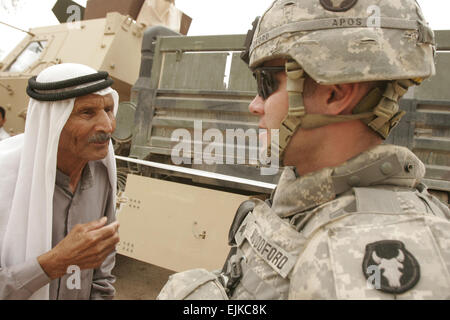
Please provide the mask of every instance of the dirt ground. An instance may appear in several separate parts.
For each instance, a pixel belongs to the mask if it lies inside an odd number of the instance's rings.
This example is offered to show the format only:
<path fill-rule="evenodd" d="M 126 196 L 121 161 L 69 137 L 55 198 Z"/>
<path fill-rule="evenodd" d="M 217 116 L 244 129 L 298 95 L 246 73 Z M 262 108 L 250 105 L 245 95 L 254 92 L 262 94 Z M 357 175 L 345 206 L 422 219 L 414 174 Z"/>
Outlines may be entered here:
<path fill-rule="evenodd" d="M 169 276 L 175 272 L 173 271 L 165 269 L 146 263 L 122 255 L 116 254 L 116 265 L 112 272 L 117 278 L 116 282 L 114 286 L 116 290 L 116 295 L 115 300 L 154 300 L 164 285 L 167 281 Z"/>

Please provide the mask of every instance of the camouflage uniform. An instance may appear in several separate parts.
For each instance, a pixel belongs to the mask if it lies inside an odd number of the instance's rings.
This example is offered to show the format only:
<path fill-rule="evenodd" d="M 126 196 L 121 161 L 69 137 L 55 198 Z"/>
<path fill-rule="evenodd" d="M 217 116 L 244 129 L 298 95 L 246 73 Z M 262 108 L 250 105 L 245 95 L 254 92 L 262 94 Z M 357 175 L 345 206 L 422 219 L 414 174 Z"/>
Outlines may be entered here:
<path fill-rule="evenodd" d="M 382 145 L 361 154 L 336 168 L 327 168 L 302 177 L 297 177 L 294 168 L 286 168 L 270 203 L 254 199 L 256 206 L 242 223 L 235 237 L 238 249 L 236 253 L 242 269 L 241 278 L 229 299 L 432 299 L 450 299 L 450 210 L 428 193 L 425 186 L 420 183 L 426 168 L 411 151 L 402 147 Z M 158 299 L 225 299 L 226 294 L 219 281 L 219 272 L 212 273 L 198 269 L 173 275 L 159 295 Z M 383 269 L 383 263 L 371 263 L 379 273 L 379 279 L 367 277 L 364 260 L 373 258 L 373 251 L 367 251 L 367 247 L 381 241 L 403 243 L 402 251 L 411 255 L 418 263 L 414 275 L 414 266 L 406 265 L 408 261 L 397 262 L 397 269 Z M 397 250 L 394 257 L 376 255 L 387 261 L 395 259 L 399 255 Z M 390 273 L 397 273 L 397 279 L 386 276 Z M 390 285 L 389 281 L 399 281 L 399 285 Z M 406 288 L 409 282 L 416 282 L 411 288 Z M 376 288 L 378 280 L 381 288 Z"/>
<path fill-rule="evenodd" d="M 450 299 L 450 212 L 448 207 L 429 194 L 421 181 L 425 172 L 424 164 L 408 149 L 384 144 L 362 153 L 335 168 L 326 168 L 298 178 L 294 168 L 286 168 L 271 199 L 267 201 L 253 200 L 253 205 L 243 214 L 238 211 L 230 233 L 233 247 L 222 271 L 209 272 L 201 268 L 173 275 L 159 295 L 159 299 L 432 299 Z M 289 110 L 280 127 L 280 142 L 272 141 L 272 148 L 277 148 L 281 158 L 291 138 L 299 128 L 315 128 L 338 122 L 360 119 L 384 139 L 405 114 L 399 108 L 398 102 L 408 89 L 434 74 L 434 33 L 428 26 L 415 0 L 276 0 L 254 27 L 254 36 L 248 39 L 247 61 L 255 73 L 265 61 L 281 58 L 286 59 L 287 90 L 289 97 Z M 372 81 L 386 81 L 385 89 L 375 88 L 354 108 L 352 115 L 326 116 L 306 113 L 303 103 L 305 73 L 317 82 L 326 85 Z M 276 89 L 269 86 L 260 92 L 272 92 Z"/>
<path fill-rule="evenodd" d="M 252 214 L 256 217 L 262 237 L 283 248 L 295 261 L 286 278 L 282 277 L 277 269 L 267 264 L 268 251 L 255 240 L 252 246 L 248 240 L 240 245 L 245 257 L 243 269 L 249 268 L 266 286 L 272 288 L 274 295 L 269 297 L 259 296 L 259 290 L 247 285 L 245 272 L 240 283 L 235 290 L 232 299 L 257 299 L 261 298 L 280 299 L 394 299 L 450 299 L 450 210 L 429 194 L 420 182 L 425 172 L 423 164 L 407 148 L 392 146 L 380 146 L 366 152 L 336 168 L 328 168 L 300 178 L 296 177 L 294 170 L 287 168 L 284 172 L 273 197 L 273 204 L 271 208 L 265 203 L 259 202 Z M 418 262 L 420 267 L 420 278 L 415 286 L 404 293 L 393 294 L 374 289 L 370 285 L 375 281 L 367 281 L 363 264 L 367 245 L 386 240 L 401 241 Z M 381 270 L 381 284 L 387 280 L 384 275 L 390 270 Z M 405 277 L 400 280 L 402 286 L 409 279 Z"/>

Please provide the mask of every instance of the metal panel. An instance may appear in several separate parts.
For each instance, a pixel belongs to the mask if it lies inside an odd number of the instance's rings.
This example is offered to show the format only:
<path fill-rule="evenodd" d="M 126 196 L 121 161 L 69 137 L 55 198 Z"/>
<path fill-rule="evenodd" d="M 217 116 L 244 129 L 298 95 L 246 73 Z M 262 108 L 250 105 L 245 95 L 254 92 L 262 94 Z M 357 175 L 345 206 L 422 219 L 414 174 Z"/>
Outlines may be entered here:
<path fill-rule="evenodd" d="M 199 108 L 199 104 L 203 104 L 208 106 L 209 110 L 219 112 L 242 112 L 243 110 L 247 110 L 248 105 L 248 101 L 232 100 L 221 100 L 208 99 L 201 97 L 187 97 L 183 98 L 171 97 L 165 97 L 161 96 L 156 98 L 156 104 L 161 110 L 165 109 L 172 110 L 190 110 L 194 111 Z"/>
<path fill-rule="evenodd" d="M 450 184 L 450 167 L 448 166 L 447 166 L 427 165 L 427 177 L 431 179 L 440 179 L 448 181 Z"/>
<path fill-rule="evenodd" d="M 228 229 L 241 202 L 245 201 L 247 197 L 229 193 L 217 191 L 133 175 L 129 175 L 124 196 L 130 195 L 123 207 L 118 212 L 121 242 L 117 248 L 118 253 L 133 258 L 172 270 L 179 271 L 201 267 L 210 270 L 221 268 L 229 250 L 227 242 Z"/>
<path fill-rule="evenodd" d="M 136 106 L 134 103 L 128 102 L 123 102 L 119 104 L 118 111 L 116 117 L 117 121 L 117 125 L 116 129 L 112 135 L 115 140 L 122 141 L 128 141 L 132 136 L 132 130 L 134 121 Z"/>
<path fill-rule="evenodd" d="M 225 90 L 224 76 L 227 57 L 227 53 L 164 53 L 164 62 L 162 70 L 161 78 L 158 89 L 167 89 L 220 90 Z M 209 69 L 206 73 L 204 69 Z"/>
<path fill-rule="evenodd" d="M 233 53 L 232 57 L 230 77 L 229 89 L 237 91 L 249 91 L 256 95 L 256 86 L 256 82 L 251 72 L 249 72 L 248 66 L 240 59 L 241 52 L 237 53 Z"/>
<path fill-rule="evenodd" d="M 414 120 L 411 127 L 415 130 L 413 147 L 412 149 L 425 164 L 431 166 L 437 166 L 450 167 L 450 101 L 415 101 L 416 111 L 413 115 Z M 427 171 L 426 178 L 439 179 L 436 175 L 432 176 Z M 445 180 L 444 175 L 439 178 Z"/>
<path fill-rule="evenodd" d="M 414 142 L 414 134 L 415 116 L 416 108 L 417 104 L 412 100 L 407 100 L 405 99 L 400 101 L 400 108 L 406 112 L 405 116 L 398 125 L 391 133 L 385 143 L 405 146 L 412 149 Z"/>
<path fill-rule="evenodd" d="M 408 111 L 405 117 L 386 142 L 406 146 L 414 152 L 427 167 L 426 176 L 424 181 L 430 189 L 439 190 L 450 191 L 450 177 L 449 173 L 450 165 L 450 91 L 448 88 L 450 81 L 450 52 L 445 50 L 450 50 L 450 31 L 436 31 L 437 46 L 436 75 L 419 86 L 414 89 L 411 99 L 405 99 L 401 101 L 401 109 Z"/>
<path fill-rule="evenodd" d="M 226 122 L 214 119 L 212 120 L 202 119 L 202 129 L 213 129 L 213 128 L 221 130 L 223 133 L 227 129 L 236 127 L 245 130 L 252 129 L 256 129 L 257 125 L 253 123 L 249 123 L 241 121 L 236 121 L 233 123 L 229 121 Z M 169 117 L 163 117 L 155 117 L 153 121 L 153 126 L 160 126 L 177 128 L 190 129 L 194 128 L 194 119 L 190 119 Z"/>
<path fill-rule="evenodd" d="M 418 149 L 424 149 L 442 151 L 450 152 L 450 139 L 443 139 L 433 137 L 431 138 L 419 138 L 415 139 L 415 148 Z"/>
<path fill-rule="evenodd" d="M 446 50 L 450 50 L 450 31 L 448 30 L 439 30 L 435 31 L 437 50 L 441 51 Z"/>
<path fill-rule="evenodd" d="M 436 59 L 436 75 L 429 80 L 424 81 L 420 86 L 414 89 L 414 95 L 415 99 L 420 100 L 437 100 L 450 101 L 450 92 L 449 88 L 450 80 L 450 74 L 449 70 L 450 64 L 450 52 L 438 52 Z"/>
<path fill-rule="evenodd" d="M 162 37 L 157 40 L 150 82 L 146 89 L 140 88 L 138 93 L 139 101 L 136 112 L 136 123 L 133 142 L 131 150 L 131 156 L 142 159 L 152 157 L 147 153 L 142 153 L 151 142 L 151 138 L 163 132 L 165 137 L 171 134 L 168 130 L 156 127 L 155 124 L 160 124 L 166 120 L 158 120 L 158 116 L 182 119 L 179 124 L 174 123 L 173 127 L 183 128 L 186 119 L 217 119 L 225 124 L 232 118 L 234 113 L 241 115 L 246 113 L 254 92 L 243 91 L 242 89 L 232 90 L 225 85 L 225 68 L 230 50 L 242 50 L 245 36 L 241 35 L 223 36 L 177 37 Z M 247 114 L 242 121 L 257 122 L 256 117 Z M 167 151 L 163 151 L 158 154 L 167 154 Z M 204 68 L 210 65 L 215 68 Z M 209 115 L 205 115 L 205 111 L 209 112 Z M 144 75 L 141 70 L 141 79 Z"/>
<path fill-rule="evenodd" d="M 416 115 L 415 120 L 417 123 L 421 123 L 434 126 L 440 126 L 445 127 L 449 126 L 450 122 L 450 106 L 444 106 L 448 108 L 448 111 L 427 111 L 418 109 Z M 421 107 L 420 105 L 419 108 Z"/>
<path fill-rule="evenodd" d="M 170 138 L 176 129 L 186 129 L 197 145 L 202 145 L 202 149 L 208 145 L 208 141 L 203 141 L 203 133 L 209 129 L 219 129 L 225 143 L 227 130 L 241 129 L 245 131 L 252 129 L 258 143 L 258 117 L 249 113 L 248 106 L 257 91 L 255 81 L 247 66 L 239 59 L 243 47 L 245 35 L 223 36 L 175 37 L 162 37 L 157 40 L 149 91 L 143 102 L 137 106 L 139 129 L 132 145 L 131 156 L 140 159 L 150 159 L 162 156 L 166 163 L 171 163 L 171 151 L 176 143 Z M 245 164 L 237 164 L 238 156 L 235 152 L 235 165 L 198 166 L 205 170 L 220 171 L 224 174 L 235 176 L 241 175 L 243 171 L 248 173 L 245 177 L 266 182 L 273 182 L 273 177 L 260 176 L 256 160 L 259 155 L 253 156 L 249 147 L 245 147 Z M 202 128 L 201 137 L 194 136 L 194 121 L 201 121 Z M 210 184 L 224 186 L 221 182 L 209 181 Z M 150 116 L 150 121 L 141 118 Z M 141 130 L 146 130 L 145 137 Z M 146 128 L 140 127 L 146 124 Z"/>
<path fill-rule="evenodd" d="M 423 182 L 429 189 L 440 191 L 444 191 L 448 192 L 449 189 L 450 191 L 450 183 L 449 181 L 445 181 L 438 179 L 439 180 L 428 179 L 424 179 Z"/>
<path fill-rule="evenodd" d="M 407 100 L 401 101 L 401 108 L 407 112 L 405 117 L 386 142 L 398 145 L 406 146 L 412 150 L 427 167 L 425 178 L 425 182 L 430 189 L 439 190 L 450 191 L 450 177 L 449 173 L 450 167 L 450 101 Z"/>
<path fill-rule="evenodd" d="M 189 95 L 193 98 L 197 97 L 222 99 L 225 101 L 238 99 L 249 102 L 254 98 L 256 92 L 250 91 L 234 91 L 229 89 L 220 91 L 214 90 L 205 90 L 201 89 L 201 90 L 178 89 L 174 90 L 168 89 L 158 89 L 158 97 L 174 95 L 175 96 L 185 95 Z"/>
<path fill-rule="evenodd" d="M 173 37 L 160 39 L 161 43 L 160 50 L 164 52 L 181 50 L 182 52 L 189 51 L 242 51 L 244 48 L 244 43 L 246 35 L 221 35 L 219 36 L 203 36 L 181 37 Z"/>

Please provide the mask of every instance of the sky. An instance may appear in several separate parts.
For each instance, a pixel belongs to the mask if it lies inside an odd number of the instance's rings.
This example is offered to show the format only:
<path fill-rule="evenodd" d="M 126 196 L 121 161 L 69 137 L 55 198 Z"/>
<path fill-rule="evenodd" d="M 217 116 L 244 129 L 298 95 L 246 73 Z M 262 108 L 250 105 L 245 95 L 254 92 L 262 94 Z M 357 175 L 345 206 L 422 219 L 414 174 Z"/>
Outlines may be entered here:
<path fill-rule="evenodd" d="M 241 34 L 247 33 L 255 17 L 262 14 L 274 0 L 175 0 L 176 6 L 193 19 L 188 35 Z M 4 0 L 0 0 L 0 21 L 10 24 L 25 30 L 35 27 L 53 25 L 58 23 L 51 10 L 57 0 Z M 450 20 L 448 16 L 450 9 L 450 0 L 418 0 L 431 27 L 436 30 L 450 29 Z M 26 34 L 0 24 L 0 60 L 21 41 Z M 7 12 L 1 3 L 9 3 L 13 1 L 18 1 L 19 5 L 18 10 Z M 86 0 L 74 0 L 82 5 L 86 5 Z"/>

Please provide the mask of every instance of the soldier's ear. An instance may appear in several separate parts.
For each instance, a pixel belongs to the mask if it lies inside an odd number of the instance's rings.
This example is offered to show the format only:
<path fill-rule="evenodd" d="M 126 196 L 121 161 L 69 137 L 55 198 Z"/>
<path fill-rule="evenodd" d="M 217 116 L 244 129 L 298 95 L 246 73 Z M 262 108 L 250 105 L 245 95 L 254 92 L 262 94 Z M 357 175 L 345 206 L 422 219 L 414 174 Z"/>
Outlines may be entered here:
<path fill-rule="evenodd" d="M 352 83 L 350 84 L 345 84 L 331 85 L 327 86 L 326 94 L 327 114 L 337 115 L 340 114 L 351 114 L 352 109 L 355 107 L 364 94 L 363 91 L 364 89 L 361 83 Z"/>

